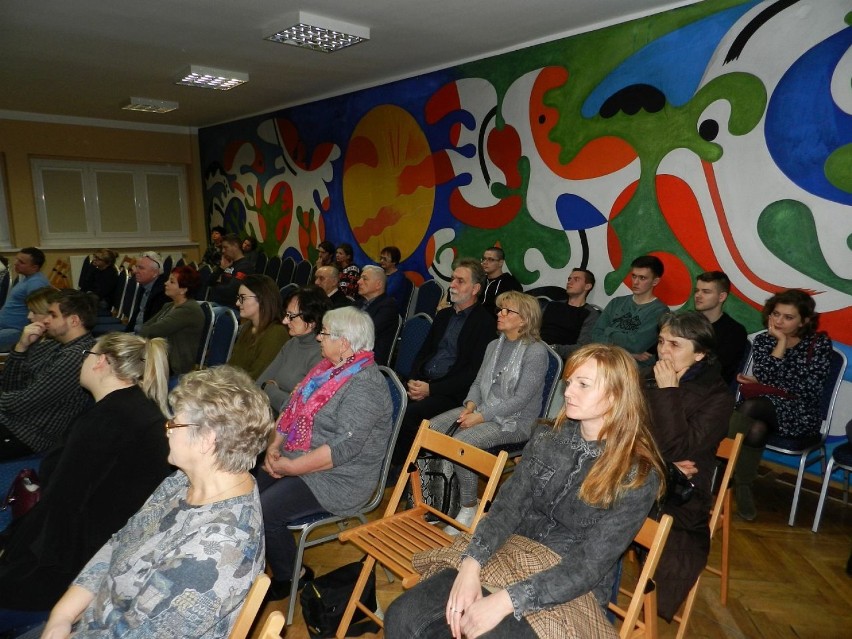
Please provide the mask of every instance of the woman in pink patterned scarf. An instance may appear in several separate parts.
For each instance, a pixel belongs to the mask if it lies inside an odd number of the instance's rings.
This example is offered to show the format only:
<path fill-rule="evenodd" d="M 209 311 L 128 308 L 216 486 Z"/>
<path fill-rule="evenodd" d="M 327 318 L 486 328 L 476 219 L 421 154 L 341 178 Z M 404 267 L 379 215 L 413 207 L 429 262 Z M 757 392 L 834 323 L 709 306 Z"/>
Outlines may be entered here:
<path fill-rule="evenodd" d="M 257 474 L 264 517 L 267 559 L 274 578 L 268 599 L 281 599 L 289 594 L 296 548 L 292 533 L 287 528 L 288 523 L 318 512 L 346 515 L 357 512 L 374 495 L 392 426 L 392 405 L 386 382 L 375 364 L 373 355 L 374 329 L 372 321 L 366 313 L 350 306 L 326 312 L 317 338 L 321 343 L 323 360 L 312 369 L 292 392 L 289 402 L 277 422 L 277 432 L 267 449 L 264 461 Z M 306 566 L 299 576 L 301 584 L 312 578 L 312 571 Z"/>

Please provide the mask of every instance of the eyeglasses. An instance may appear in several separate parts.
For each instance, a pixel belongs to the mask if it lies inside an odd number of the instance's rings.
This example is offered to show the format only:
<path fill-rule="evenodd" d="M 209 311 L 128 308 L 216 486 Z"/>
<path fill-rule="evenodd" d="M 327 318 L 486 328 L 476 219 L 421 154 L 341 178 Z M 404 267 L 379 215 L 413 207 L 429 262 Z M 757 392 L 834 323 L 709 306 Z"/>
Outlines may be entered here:
<path fill-rule="evenodd" d="M 246 299 L 251 298 L 255 298 L 256 300 L 258 296 L 256 295 L 241 294 L 237 296 L 237 301 L 238 299 L 239 303 L 244 303 Z"/>
<path fill-rule="evenodd" d="M 320 331 L 317 335 L 324 338 L 328 337 L 332 339 L 338 339 L 339 335 L 326 331 Z"/>
<path fill-rule="evenodd" d="M 519 315 L 520 315 L 519 311 L 512 309 L 504 307 L 496 307 L 494 312 L 498 315 L 504 312 L 508 315 L 509 313 L 513 313 Z"/>
<path fill-rule="evenodd" d="M 173 429 L 192 426 L 198 426 L 194 423 L 177 423 L 170 419 L 165 422 L 165 431 L 167 432 Z"/>
<path fill-rule="evenodd" d="M 291 321 L 302 316 L 302 312 L 294 313 L 289 312 L 285 312 L 283 320 L 284 319 Z"/>
<path fill-rule="evenodd" d="M 87 357 L 89 355 L 98 355 L 103 354 L 90 350 L 83 350 L 81 354 L 83 358 Z"/>
<path fill-rule="evenodd" d="M 500 261 L 498 258 L 488 257 L 484 256 L 479 260 L 482 262 L 493 262 Z"/>

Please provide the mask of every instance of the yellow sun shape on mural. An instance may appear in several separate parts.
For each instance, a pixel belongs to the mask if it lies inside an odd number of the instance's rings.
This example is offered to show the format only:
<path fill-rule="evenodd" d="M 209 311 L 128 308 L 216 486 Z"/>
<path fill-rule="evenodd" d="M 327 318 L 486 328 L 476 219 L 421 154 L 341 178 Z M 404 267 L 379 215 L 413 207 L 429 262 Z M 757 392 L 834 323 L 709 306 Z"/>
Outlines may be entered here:
<path fill-rule="evenodd" d="M 390 105 L 383 105 L 373 109 L 363 117 L 354 130 L 345 157 L 343 177 L 343 197 L 348 219 L 356 239 L 366 254 L 376 260 L 383 246 L 393 245 L 399 247 L 403 260 L 415 251 L 427 230 L 434 204 L 435 172 L 428 142 L 416 120 L 406 110 Z"/>

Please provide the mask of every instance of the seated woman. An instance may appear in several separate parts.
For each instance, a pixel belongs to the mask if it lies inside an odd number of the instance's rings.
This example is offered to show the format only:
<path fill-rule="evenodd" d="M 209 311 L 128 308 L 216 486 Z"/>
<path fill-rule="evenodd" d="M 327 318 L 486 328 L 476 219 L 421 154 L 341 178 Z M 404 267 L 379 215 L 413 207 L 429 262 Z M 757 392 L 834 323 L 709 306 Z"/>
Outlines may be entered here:
<path fill-rule="evenodd" d="M 263 568 L 263 526 L 258 492 L 249 470 L 264 447 L 273 426 L 266 397 L 244 373 L 227 365 L 186 374 L 169 397 L 176 416 L 164 424 L 169 447 L 168 461 L 180 469 L 161 483 L 140 510 L 95 554 L 51 612 L 43 636 L 49 638 L 108 636 L 226 638 L 255 577 Z"/>
<path fill-rule="evenodd" d="M 96 294 L 99 299 L 99 315 L 108 315 L 116 294 L 116 288 L 119 278 L 119 273 L 115 266 L 118 253 L 111 249 L 99 249 L 93 252 L 90 261 L 90 267 L 82 271 L 79 286 L 80 290 Z"/>
<path fill-rule="evenodd" d="M 204 329 L 204 314 L 194 296 L 200 285 L 200 276 L 194 268 L 189 266 L 180 266 L 172 269 L 164 287 L 165 293 L 172 301 L 165 304 L 157 314 L 145 321 L 138 334 L 146 338 L 159 337 L 167 338 L 169 345 L 169 368 L 172 376 L 181 375 L 193 370 L 197 360 L 199 347 Z"/>
<path fill-rule="evenodd" d="M 252 268 L 256 267 L 258 256 L 258 240 L 253 236 L 247 236 L 242 242 L 241 247 L 244 257 L 249 260 Z"/>
<path fill-rule="evenodd" d="M 498 296 L 496 300 L 498 339 L 488 344 L 483 362 L 460 410 L 456 408 L 439 415 L 431 421 L 431 429 L 446 433 L 456 426 L 454 437 L 479 448 L 485 449 L 505 444 L 523 442 L 529 439 L 532 427 L 541 412 L 542 394 L 548 363 L 547 348 L 539 338 L 541 311 L 538 299 L 517 291 L 509 291 Z M 476 513 L 478 476 L 464 467 L 456 466 L 455 472 L 459 482 L 461 509 L 455 518 L 460 522 L 468 526 Z M 449 534 L 457 534 L 458 530 L 450 525 L 444 530 Z"/>
<path fill-rule="evenodd" d="M 270 399 L 271 407 L 277 412 L 283 411 L 293 389 L 322 358 L 320 345 L 316 338 L 325 313 L 331 309 L 331 304 L 325 292 L 314 287 L 305 287 L 291 292 L 285 302 L 286 309 L 282 323 L 287 327 L 290 337 L 273 361 L 259 376 L 258 383 Z"/>
<path fill-rule="evenodd" d="M 269 276 L 256 274 L 247 276 L 241 280 L 237 297 L 237 305 L 242 323 L 228 364 L 243 368 L 256 381 L 261 374 L 270 364 L 288 339 L 288 332 L 281 322 L 283 311 L 281 295 L 276 283 Z"/>
<path fill-rule="evenodd" d="M 658 360 L 653 369 L 644 373 L 646 394 L 652 418 L 652 433 L 665 462 L 676 464 L 695 486 L 692 498 L 682 505 L 663 504 L 662 511 L 673 516 L 674 523 L 655 575 L 659 615 L 668 621 L 672 619 L 706 564 L 710 546 L 709 515 L 713 500 L 711 484 L 716 463 L 715 451 L 727 432 L 733 408 L 733 398 L 721 376 L 721 367 L 715 355 L 715 333 L 712 325 L 701 312 L 689 312 L 680 314 L 668 314 L 661 317 L 657 349 Z"/>
<path fill-rule="evenodd" d="M 403 593 L 385 612 L 385 633 L 388 639 L 448 636 L 524 638 L 537 636 L 524 616 L 540 610 L 546 611 L 592 591 L 601 607 L 605 607 L 612 591 L 618 559 L 631 542 L 660 493 L 663 464 L 649 431 L 649 419 L 634 359 L 618 346 L 594 344 L 580 348 L 567 362 L 564 377 L 566 381 L 565 402 L 553 428 L 539 428 L 524 450 L 522 461 L 499 491 L 487 515 L 480 521 L 457 570 L 446 569 Z M 514 533 L 539 543 L 541 555 L 554 555 L 553 566 L 505 588 L 489 589 L 480 581 L 480 569 Z"/>
<path fill-rule="evenodd" d="M 270 590 L 270 599 L 278 599 L 288 596 L 296 548 L 293 536 L 286 528 L 289 522 L 314 513 L 326 511 L 338 515 L 354 514 L 370 500 L 376 489 L 392 426 L 392 406 L 387 384 L 374 362 L 373 352 L 374 333 L 372 321 L 366 313 L 350 306 L 326 312 L 319 336 L 323 360 L 312 369 L 294 390 L 285 411 L 279 417 L 276 435 L 267 449 L 262 468 L 257 471 L 263 509 L 268 564 L 273 573 L 274 580 Z"/>
<path fill-rule="evenodd" d="M 801 290 L 788 290 L 769 297 L 763 308 L 763 321 L 768 331 L 755 336 L 752 351 L 753 375 L 737 375 L 743 400 L 736 410 L 751 419 L 742 447 L 734 479 L 738 515 L 748 521 L 754 520 L 757 514 L 751 489 L 769 434 L 785 437 L 819 437 L 821 396 L 828 376 L 832 343 L 825 333 L 817 333 L 818 319 L 813 298 Z"/>
<path fill-rule="evenodd" d="M 172 471 L 166 459 L 167 447 L 162 428 L 166 409 L 167 347 L 164 339 L 147 340 L 129 333 L 109 333 L 98 340 L 90 351 L 86 351 L 80 372 L 80 384 L 92 394 L 97 403 L 73 421 L 63 445 L 49 452 L 41 466 L 42 497 L 39 503 L 6 531 L 3 557 L 0 563 L 0 633 L 30 621 L 42 621 L 92 555 L 135 513 L 156 487 Z"/>

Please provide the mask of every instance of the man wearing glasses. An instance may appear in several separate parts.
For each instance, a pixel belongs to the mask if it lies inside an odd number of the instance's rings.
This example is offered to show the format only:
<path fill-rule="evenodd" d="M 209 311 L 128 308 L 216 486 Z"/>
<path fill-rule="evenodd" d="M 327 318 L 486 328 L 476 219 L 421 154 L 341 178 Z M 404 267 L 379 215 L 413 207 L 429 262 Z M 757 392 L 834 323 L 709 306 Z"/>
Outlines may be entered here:
<path fill-rule="evenodd" d="M 212 300 L 219 304 L 228 306 L 236 309 L 237 294 L 242 280 L 249 275 L 255 274 L 255 270 L 250 260 L 246 258 L 242 250 L 242 242 L 236 234 L 228 234 L 222 239 L 221 248 L 222 254 L 220 266 L 213 271 L 211 275 L 212 289 L 211 294 Z"/>
<path fill-rule="evenodd" d="M 97 298 L 94 294 L 68 289 L 56 293 L 50 305 L 48 318 L 27 325 L 9 357 L 0 380 L 0 461 L 15 459 L 46 450 L 59 441 L 70 423 L 91 401 L 91 396 L 78 384 L 83 354 L 96 344 L 91 332 L 96 320 Z"/>
<path fill-rule="evenodd" d="M 509 273 L 504 273 L 503 268 L 505 261 L 505 254 L 501 248 L 494 246 L 485 250 L 481 259 L 481 264 L 487 279 L 482 295 L 482 305 L 487 311 L 494 312 L 496 296 L 507 291 L 523 291 L 522 287 L 516 278 Z"/>

